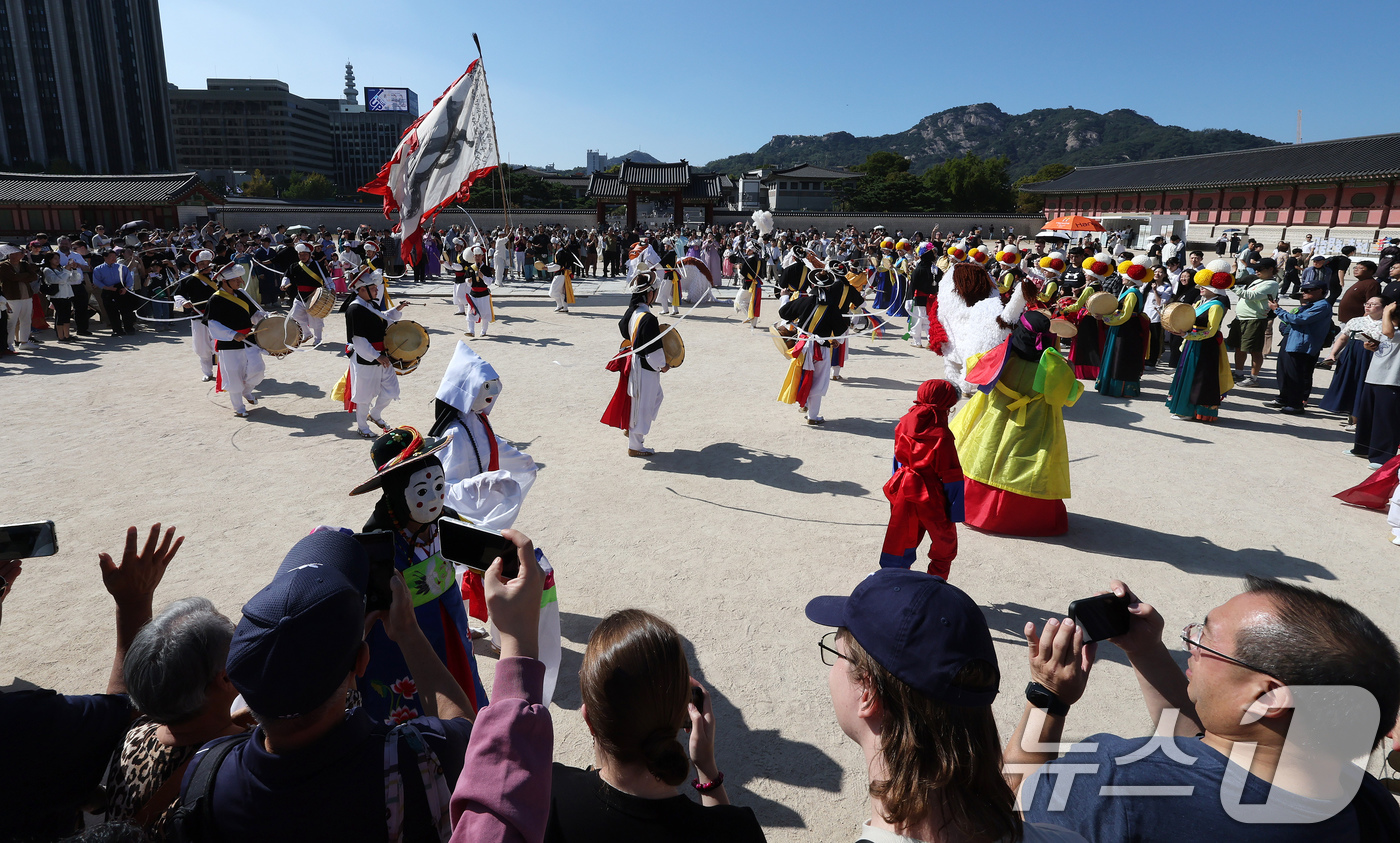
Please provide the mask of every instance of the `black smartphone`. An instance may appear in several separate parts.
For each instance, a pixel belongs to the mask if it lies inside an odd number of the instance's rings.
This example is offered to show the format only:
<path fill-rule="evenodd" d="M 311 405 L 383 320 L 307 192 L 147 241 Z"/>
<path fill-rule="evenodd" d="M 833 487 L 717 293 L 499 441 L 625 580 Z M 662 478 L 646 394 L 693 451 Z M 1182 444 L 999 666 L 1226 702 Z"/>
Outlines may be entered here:
<path fill-rule="evenodd" d="M 1124 634 L 1129 630 L 1130 619 L 1128 599 L 1111 592 L 1074 601 L 1069 605 L 1068 614 L 1083 630 L 1085 643 L 1104 640 Z"/>
<path fill-rule="evenodd" d="M 702 688 L 696 686 L 692 686 L 691 691 L 691 701 L 697 709 L 703 712 L 705 694 Z"/>
<path fill-rule="evenodd" d="M 442 558 L 450 562 L 462 565 L 483 575 L 497 557 L 503 559 L 503 574 L 510 580 L 519 574 L 519 561 L 515 544 L 497 532 L 453 518 L 443 517 L 438 520 Z"/>
<path fill-rule="evenodd" d="M 35 522 L 0 526 L 0 561 L 50 556 L 56 554 L 58 549 L 54 522 L 50 521 Z"/>
<path fill-rule="evenodd" d="M 362 544 L 369 556 L 369 579 L 366 591 L 366 612 L 388 610 L 392 601 L 391 579 L 395 569 L 393 535 L 391 531 L 381 530 L 354 534 L 354 538 Z"/>

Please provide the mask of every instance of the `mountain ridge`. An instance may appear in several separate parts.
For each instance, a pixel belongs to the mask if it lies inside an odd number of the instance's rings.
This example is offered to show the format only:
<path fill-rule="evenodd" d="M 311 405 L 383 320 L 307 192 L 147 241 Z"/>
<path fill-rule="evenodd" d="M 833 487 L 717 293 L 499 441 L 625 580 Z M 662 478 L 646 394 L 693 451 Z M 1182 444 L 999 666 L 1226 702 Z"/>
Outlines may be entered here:
<path fill-rule="evenodd" d="M 1216 129 L 1194 130 L 1161 124 L 1128 108 L 1102 113 L 1070 107 L 1037 109 L 1018 115 L 1006 113 L 990 102 L 952 108 L 924 117 L 907 131 L 879 136 L 857 136 L 843 130 L 822 135 L 777 135 L 753 153 L 742 153 L 708 162 L 705 169 L 734 175 L 769 164 L 782 168 L 804 163 L 828 167 L 850 167 L 860 164 L 874 151 L 891 151 L 911 160 L 911 172 L 920 173 L 944 161 L 972 153 L 984 158 L 1005 155 L 1011 161 L 1008 171 L 1012 178 L 1030 174 L 1051 163 L 1087 166 L 1255 148 L 1280 142 L 1235 130 Z"/>

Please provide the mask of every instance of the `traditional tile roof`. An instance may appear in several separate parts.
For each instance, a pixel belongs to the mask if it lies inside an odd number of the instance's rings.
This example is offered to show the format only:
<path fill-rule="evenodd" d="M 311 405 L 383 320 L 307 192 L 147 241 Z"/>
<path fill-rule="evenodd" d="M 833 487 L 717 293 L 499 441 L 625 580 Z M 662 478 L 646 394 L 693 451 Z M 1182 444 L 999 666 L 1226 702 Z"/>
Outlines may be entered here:
<path fill-rule="evenodd" d="M 195 173 L 126 176 L 102 175 L 56 175 L 13 173 L 0 173 L 0 205 L 132 205 L 139 206 L 166 205 L 179 202 L 193 193 L 199 193 L 208 201 L 221 204 L 225 201 L 201 182 Z"/>
<path fill-rule="evenodd" d="M 1052 194 L 1219 188 L 1223 187 L 1367 180 L 1400 177 L 1400 133 L 1319 142 L 1280 145 L 1247 150 L 1102 166 L 1082 167 L 1057 180 L 1026 185 L 1020 189 L 1033 193 Z"/>
<path fill-rule="evenodd" d="M 630 164 L 626 161 L 618 174 L 595 172 L 590 176 L 586 195 L 590 198 L 612 200 L 627 200 L 629 189 L 640 192 L 668 192 L 681 187 L 683 199 L 694 200 L 718 200 L 723 198 L 725 191 L 733 188 L 733 182 L 728 176 L 712 173 L 702 173 L 691 171 L 688 164 L 632 165 L 638 167 L 684 168 L 688 181 L 681 185 L 661 185 L 654 183 L 639 184 L 627 182 L 622 178 Z M 661 178 L 656 174 L 647 174 L 647 178 Z M 674 172 L 665 177 L 673 177 Z"/>
<path fill-rule="evenodd" d="M 687 187 L 691 182 L 691 168 L 687 162 L 650 164 L 646 163 L 635 163 L 626 159 L 621 165 L 617 177 L 625 185 L 637 188 L 673 189 Z"/>
<path fill-rule="evenodd" d="M 619 181 L 617 174 L 597 172 L 590 175 L 588 187 L 586 195 L 591 198 L 614 199 L 626 200 L 628 193 L 627 187 Z"/>
<path fill-rule="evenodd" d="M 862 174 L 848 171 L 831 169 L 803 163 L 790 168 L 775 171 L 760 181 L 764 184 L 769 184 L 780 178 L 786 180 L 796 179 L 801 180 L 833 180 L 855 178 L 859 178 Z"/>

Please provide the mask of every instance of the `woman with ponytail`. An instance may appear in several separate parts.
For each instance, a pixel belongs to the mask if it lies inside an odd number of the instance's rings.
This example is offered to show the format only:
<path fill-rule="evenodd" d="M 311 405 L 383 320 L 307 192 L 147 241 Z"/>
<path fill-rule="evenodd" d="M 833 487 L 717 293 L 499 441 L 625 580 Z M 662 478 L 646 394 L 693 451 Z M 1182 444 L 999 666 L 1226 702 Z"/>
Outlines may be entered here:
<path fill-rule="evenodd" d="M 763 841 L 765 837 L 751 809 L 731 806 L 714 756 L 714 717 L 709 694 L 691 677 L 679 634 L 669 623 L 643 610 L 627 609 L 605 618 L 591 634 L 579 673 L 583 716 L 593 738 L 594 764 L 585 770 L 554 763 L 551 806 L 545 842 L 627 841 Z M 699 805 L 677 791 L 690 776 L 693 762 L 696 774 L 691 784 L 701 798 Z M 678 737 L 682 729 L 688 732 L 689 755 Z"/>

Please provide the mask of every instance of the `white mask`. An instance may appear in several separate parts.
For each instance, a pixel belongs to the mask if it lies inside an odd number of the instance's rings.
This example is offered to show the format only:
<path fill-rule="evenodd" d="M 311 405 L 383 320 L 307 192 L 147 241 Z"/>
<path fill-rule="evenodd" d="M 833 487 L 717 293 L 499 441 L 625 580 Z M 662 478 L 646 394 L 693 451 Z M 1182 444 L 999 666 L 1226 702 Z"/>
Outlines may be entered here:
<path fill-rule="evenodd" d="M 479 390 L 470 408 L 472 412 L 489 414 L 497 399 L 502 390 L 501 380 L 497 379 L 492 379 L 484 382 Z"/>
<path fill-rule="evenodd" d="M 442 467 L 438 465 L 430 465 L 413 473 L 410 477 L 404 493 L 409 514 L 416 523 L 425 524 L 433 522 L 442 514 L 444 502 L 445 476 Z"/>

